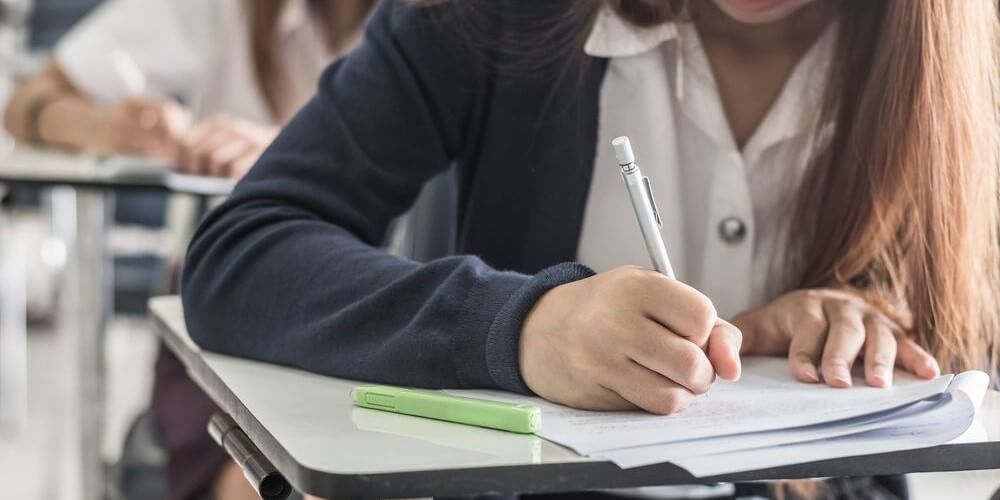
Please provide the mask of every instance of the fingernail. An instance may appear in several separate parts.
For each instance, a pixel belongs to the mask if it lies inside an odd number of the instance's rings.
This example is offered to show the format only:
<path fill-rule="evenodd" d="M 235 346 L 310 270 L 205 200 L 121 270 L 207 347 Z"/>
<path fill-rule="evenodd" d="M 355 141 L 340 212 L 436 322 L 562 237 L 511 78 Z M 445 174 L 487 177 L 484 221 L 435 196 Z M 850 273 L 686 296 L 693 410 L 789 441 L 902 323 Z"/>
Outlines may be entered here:
<path fill-rule="evenodd" d="M 806 378 L 810 381 L 815 383 L 819 383 L 819 376 L 815 366 L 811 364 L 806 364 L 803 369 L 803 373 Z"/>
<path fill-rule="evenodd" d="M 939 368 L 936 362 L 932 360 L 927 360 L 924 362 L 925 372 L 926 376 L 935 377 L 939 375 Z"/>
<path fill-rule="evenodd" d="M 851 386 L 852 382 L 851 377 L 847 369 L 841 366 L 833 368 L 833 375 L 834 381 L 838 382 L 847 386 Z"/>
<path fill-rule="evenodd" d="M 892 381 L 892 375 L 891 371 L 885 368 L 876 368 L 873 372 L 872 377 L 876 385 L 880 387 L 887 387 L 891 385 Z"/>

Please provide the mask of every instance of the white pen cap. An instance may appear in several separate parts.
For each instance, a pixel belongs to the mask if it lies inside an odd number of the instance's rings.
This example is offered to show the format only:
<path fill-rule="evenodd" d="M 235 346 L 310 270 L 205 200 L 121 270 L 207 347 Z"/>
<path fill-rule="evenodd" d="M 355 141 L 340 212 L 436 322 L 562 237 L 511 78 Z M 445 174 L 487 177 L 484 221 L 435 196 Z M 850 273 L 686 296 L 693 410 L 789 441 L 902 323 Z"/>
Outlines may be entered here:
<path fill-rule="evenodd" d="M 634 163 L 635 157 L 631 147 L 630 142 L 627 136 L 620 136 L 612 140 L 612 145 L 614 149 L 616 158 L 620 166 L 625 166 Z"/>

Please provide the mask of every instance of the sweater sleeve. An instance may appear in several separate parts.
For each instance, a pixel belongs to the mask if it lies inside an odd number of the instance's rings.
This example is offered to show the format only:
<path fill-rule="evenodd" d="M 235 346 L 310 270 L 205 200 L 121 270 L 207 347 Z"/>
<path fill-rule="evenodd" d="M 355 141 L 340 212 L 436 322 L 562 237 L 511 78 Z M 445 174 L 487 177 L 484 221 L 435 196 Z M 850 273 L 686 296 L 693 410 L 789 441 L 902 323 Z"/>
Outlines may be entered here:
<path fill-rule="evenodd" d="M 539 297 L 552 287 L 593 274 L 574 262 L 557 265 L 532 276 L 493 269 L 475 256 L 454 256 L 422 264 L 391 256 L 377 248 L 390 221 L 410 207 L 424 182 L 460 159 L 481 118 L 491 83 L 487 72 L 448 25 L 447 3 L 442 7 L 415 7 L 402 2 L 383 2 L 373 15 L 360 48 L 324 72 L 317 95 L 299 112 L 224 204 L 212 212 L 197 231 L 189 250 L 182 288 L 187 324 L 193 339 L 208 350 L 297 367 L 332 376 L 426 387 L 483 387 L 528 392 L 518 370 L 518 342 L 522 320 Z"/>

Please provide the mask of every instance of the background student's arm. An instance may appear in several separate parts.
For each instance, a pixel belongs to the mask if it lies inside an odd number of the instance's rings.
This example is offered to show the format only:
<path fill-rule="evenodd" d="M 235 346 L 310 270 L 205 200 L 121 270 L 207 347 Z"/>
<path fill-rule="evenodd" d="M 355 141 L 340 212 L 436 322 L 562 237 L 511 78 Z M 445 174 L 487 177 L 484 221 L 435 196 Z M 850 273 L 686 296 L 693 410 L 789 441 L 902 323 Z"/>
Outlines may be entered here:
<path fill-rule="evenodd" d="M 9 101 L 4 118 L 5 127 L 15 139 L 27 143 L 35 142 L 73 149 L 106 154 L 118 152 L 141 154 L 168 160 L 175 158 L 178 142 L 188 125 L 189 116 L 180 106 L 170 100 L 136 97 L 129 97 L 111 105 L 98 105 L 77 89 L 57 64 L 53 63 L 38 74 L 19 84 Z"/>
<path fill-rule="evenodd" d="M 203 2 L 199 0 L 109 0 L 86 18 L 60 41 L 46 70 L 19 84 L 11 100 L 4 120 L 6 126 L 18 140 L 105 154 L 124 153 L 151 156 L 193 174 L 241 177 L 273 138 L 277 130 L 273 123 L 255 123 L 224 114 L 208 117 L 193 126 L 187 112 L 173 99 L 177 97 L 198 102 L 197 87 L 225 61 L 225 54 L 242 52 L 237 46 L 242 42 L 225 35 L 242 33 L 244 20 L 239 2 Z M 159 20 L 153 26 L 140 21 L 153 18 Z"/>
<path fill-rule="evenodd" d="M 209 350 L 299 367 L 334 376 L 427 387 L 495 387 L 528 393 L 522 372 L 539 394 L 583 407 L 641 407 L 666 413 L 683 407 L 694 392 L 704 392 L 714 379 L 713 366 L 702 350 L 715 324 L 715 310 L 702 294 L 644 270 L 624 269 L 585 280 L 593 272 L 575 263 L 558 264 L 533 276 L 493 269 L 474 256 L 456 256 L 422 264 L 394 257 L 378 249 L 390 221 L 409 207 L 425 181 L 457 159 L 475 142 L 490 94 L 490 76 L 464 39 L 456 36 L 443 19 L 452 4 L 420 9 L 401 2 L 384 2 L 374 14 L 361 47 L 325 72 L 317 95 L 288 125 L 227 201 L 207 218 L 191 244 L 182 288 L 187 322 L 193 339 Z M 727 365 L 720 370 L 725 377 L 738 375 L 738 331 L 724 326 L 714 356 Z M 690 314 L 674 314 L 666 325 L 648 315 L 655 299 Z M 538 8 L 538 2 L 491 2 L 482 4 Z M 647 297 L 616 308 L 612 297 Z M 575 313 L 585 310 L 608 313 L 589 316 Z M 532 356 L 519 356 L 519 349 L 528 349 Z M 576 349 L 559 351 L 569 341 Z M 583 322 L 585 316 L 604 321 Z"/>

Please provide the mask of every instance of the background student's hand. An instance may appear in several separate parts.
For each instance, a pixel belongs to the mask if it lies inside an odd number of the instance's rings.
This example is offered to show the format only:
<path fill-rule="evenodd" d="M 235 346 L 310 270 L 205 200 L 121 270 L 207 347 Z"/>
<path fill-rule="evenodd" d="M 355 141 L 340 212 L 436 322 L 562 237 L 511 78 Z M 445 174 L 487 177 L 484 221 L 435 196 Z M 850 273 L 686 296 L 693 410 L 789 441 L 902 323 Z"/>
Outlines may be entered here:
<path fill-rule="evenodd" d="M 636 267 L 622 267 L 552 289 L 539 300 L 525 320 L 521 333 L 519 353 L 521 375 L 530 389 L 545 399 L 577 408 L 598 410 L 643 409 L 654 413 L 669 414 L 685 408 L 695 395 L 708 391 L 717 374 L 732 381 L 739 377 L 741 334 L 735 327 L 718 319 L 711 301 L 693 288 L 652 271 Z"/>
<path fill-rule="evenodd" d="M 88 142 L 91 149 L 100 154 L 126 153 L 147 156 L 170 162 L 175 160 L 181 138 L 190 125 L 190 114 L 175 101 L 144 97 L 130 97 L 103 111 L 103 119 L 94 121 L 89 129 L 91 136 Z"/>
<path fill-rule="evenodd" d="M 791 292 L 764 306 L 738 315 L 732 322 L 745 334 L 744 354 L 788 354 L 791 371 L 801 382 L 818 383 L 821 377 L 826 384 L 835 387 L 848 387 L 852 385 L 850 371 L 858 356 L 863 357 L 866 384 L 876 387 L 886 387 L 892 384 L 893 368 L 898 366 L 923 378 L 934 378 L 940 371 L 937 362 L 927 351 L 905 335 L 904 328 L 867 302 L 863 297 L 847 291 L 832 289 L 811 289 Z"/>
<path fill-rule="evenodd" d="M 245 174 L 276 136 L 278 128 L 272 126 L 262 125 L 225 115 L 215 115 L 196 124 L 182 139 L 178 163 L 181 170 L 190 174 L 223 177 L 240 178 Z"/>

